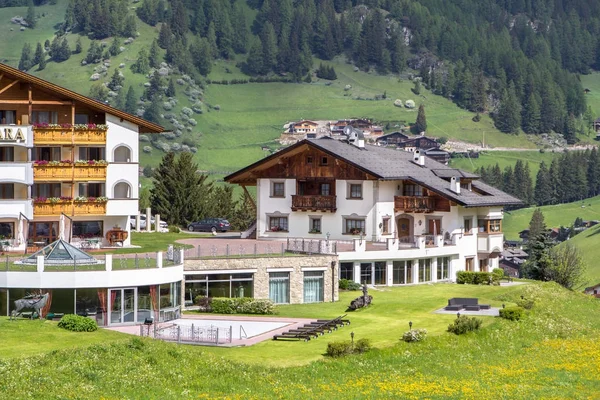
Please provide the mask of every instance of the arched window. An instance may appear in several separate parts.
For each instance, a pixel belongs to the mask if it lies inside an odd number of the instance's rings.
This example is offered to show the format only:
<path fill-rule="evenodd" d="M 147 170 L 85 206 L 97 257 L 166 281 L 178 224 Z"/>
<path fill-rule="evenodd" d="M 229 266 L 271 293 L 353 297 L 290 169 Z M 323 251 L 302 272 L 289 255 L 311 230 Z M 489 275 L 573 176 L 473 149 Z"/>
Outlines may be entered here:
<path fill-rule="evenodd" d="M 116 199 L 126 199 L 131 198 L 131 186 L 126 182 L 119 182 L 114 186 L 113 197 Z"/>
<path fill-rule="evenodd" d="M 127 146 L 121 145 L 117 147 L 116 147 L 114 151 L 114 155 L 113 160 L 115 162 L 131 162 L 131 151 Z"/>

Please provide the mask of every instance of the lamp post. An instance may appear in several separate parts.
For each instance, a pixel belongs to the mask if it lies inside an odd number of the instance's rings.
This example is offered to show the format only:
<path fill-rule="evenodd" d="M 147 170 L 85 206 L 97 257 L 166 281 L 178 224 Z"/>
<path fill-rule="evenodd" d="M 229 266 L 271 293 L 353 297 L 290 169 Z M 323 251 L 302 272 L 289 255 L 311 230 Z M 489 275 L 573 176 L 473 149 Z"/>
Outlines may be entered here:
<path fill-rule="evenodd" d="M 411 331 L 412 329 L 412 325 L 413 325 L 412 321 L 409 321 L 409 327 Z"/>
<path fill-rule="evenodd" d="M 460 312 L 457 312 L 457 318 L 460 318 Z"/>
<path fill-rule="evenodd" d="M 352 348 L 354 348 L 354 334 L 355 336 L 354 332 L 351 332 L 350 334 L 351 338 Z"/>

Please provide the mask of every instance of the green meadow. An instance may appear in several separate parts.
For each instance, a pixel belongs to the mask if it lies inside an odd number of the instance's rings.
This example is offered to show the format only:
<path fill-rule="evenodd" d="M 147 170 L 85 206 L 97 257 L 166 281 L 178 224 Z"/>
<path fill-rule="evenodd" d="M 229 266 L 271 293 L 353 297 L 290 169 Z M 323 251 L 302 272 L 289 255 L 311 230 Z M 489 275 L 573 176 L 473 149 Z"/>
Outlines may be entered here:
<path fill-rule="evenodd" d="M 600 303 L 589 296 L 565 290 L 552 283 L 533 283 L 514 287 L 481 287 L 441 284 L 373 291 L 374 306 L 349 315 L 351 325 L 307 342 L 284 342 L 269 341 L 247 348 L 213 348 L 179 345 L 117 334 L 101 336 L 107 332 L 71 334 L 61 330 L 52 322 L 0 320 L 4 348 L 18 344 L 27 350 L 24 355 L 16 351 L 0 354 L 0 391 L 6 399 L 295 399 L 319 398 L 342 399 L 536 399 L 595 398 L 599 392 L 600 338 L 597 322 Z M 448 296 L 476 296 L 495 305 L 515 303 L 522 296 L 535 302 L 522 321 L 510 321 L 492 317 L 482 317 L 485 321 L 481 331 L 458 336 L 443 331 L 454 316 L 431 314 L 431 310 L 444 306 Z M 339 303 L 281 307 L 280 315 L 311 317 L 337 316 L 343 313 L 345 306 L 358 292 L 346 292 Z M 331 359 L 323 355 L 329 341 L 350 340 L 350 332 L 355 332 L 355 340 L 368 337 L 375 347 L 368 353 Z M 413 321 L 413 328 L 426 328 L 430 333 L 423 343 L 404 343 L 398 339 L 408 328 L 408 321 Z M 64 339 L 71 335 L 82 338 L 76 346 Z M 17 335 L 21 325 L 27 328 Z"/>

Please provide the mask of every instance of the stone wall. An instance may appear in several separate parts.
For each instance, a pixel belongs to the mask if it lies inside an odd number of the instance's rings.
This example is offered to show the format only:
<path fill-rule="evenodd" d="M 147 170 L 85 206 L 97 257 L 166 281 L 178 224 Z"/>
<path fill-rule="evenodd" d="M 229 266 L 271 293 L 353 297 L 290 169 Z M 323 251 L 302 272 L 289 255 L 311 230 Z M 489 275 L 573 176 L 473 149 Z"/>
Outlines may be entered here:
<path fill-rule="evenodd" d="M 233 273 L 238 270 L 248 272 L 253 269 L 254 283 L 254 298 L 269 299 L 269 272 L 290 272 L 290 304 L 303 304 L 303 293 L 304 271 L 322 270 L 324 274 L 324 302 L 338 301 L 338 257 L 334 255 L 312 255 L 310 256 L 270 257 L 261 257 L 226 259 L 204 259 L 196 260 L 184 259 L 184 272 L 196 271 L 200 272 L 217 271 L 225 271 Z"/>

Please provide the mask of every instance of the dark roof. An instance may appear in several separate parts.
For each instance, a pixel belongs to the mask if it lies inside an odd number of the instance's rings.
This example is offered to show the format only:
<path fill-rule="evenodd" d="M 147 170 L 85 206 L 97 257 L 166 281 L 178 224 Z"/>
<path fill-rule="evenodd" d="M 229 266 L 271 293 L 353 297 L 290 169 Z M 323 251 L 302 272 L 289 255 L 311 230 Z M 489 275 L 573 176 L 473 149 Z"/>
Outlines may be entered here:
<path fill-rule="evenodd" d="M 0 63 L 0 72 L 5 72 L 19 80 L 31 83 L 39 86 L 56 95 L 65 97 L 69 99 L 78 101 L 94 109 L 102 111 L 106 113 L 111 114 L 140 126 L 140 132 L 153 133 L 163 132 L 165 129 L 161 126 L 115 108 L 108 105 L 64 88 L 27 73 L 11 67 L 5 64 Z"/>
<path fill-rule="evenodd" d="M 478 176 L 450 167 L 426 157 L 425 165 L 421 166 L 413 160 L 413 153 L 377 146 L 365 144 L 364 148 L 360 148 L 353 145 L 329 138 L 320 139 L 305 139 L 283 150 L 276 155 L 272 155 L 226 177 L 224 181 L 229 181 L 237 175 L 252 169 L 274 157 L 279 157 L 284 153 L 306 144 L 321 150 L 335 157 L 343 160 L 380 180 L 410 180 L 464 206 L 469 207 L 514 205 L 521 204 L 521 201 L 501 191 L 479 181 L 472 184 L 480 193 L 463 189 L 460 193 L 453 192 L 450 188 L 449 177 L 463 177 L 478 178 Z"/>
<path fill-rule="evenodd" d="M 397 132 L 394 132 L 387 134 L 381 136 L 376 139 L 377 141 L 381 141 L 385 140 L 390 137 L 401 136 L 405 138 L 406 139 L 408 139 L 408 136 L 405 134 L 399 131 L 395 131 Z"/>

